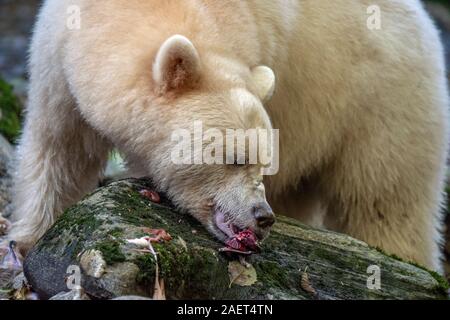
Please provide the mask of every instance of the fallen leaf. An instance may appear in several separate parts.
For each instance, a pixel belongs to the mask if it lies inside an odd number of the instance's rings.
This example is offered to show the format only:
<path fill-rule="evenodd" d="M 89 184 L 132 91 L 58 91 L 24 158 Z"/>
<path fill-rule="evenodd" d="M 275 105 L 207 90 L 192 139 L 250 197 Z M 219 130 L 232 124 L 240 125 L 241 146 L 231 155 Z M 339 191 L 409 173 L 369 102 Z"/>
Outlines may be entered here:
<path fill-rule="evenodd" d="M 230 283 L 229 288 L 234 284 L 241 286 L 251 286 L 257 282 L 257 276 L 255 268 L 251 264 L 247 264 L 246 266 L 242 265 L 239 261 L 231 261 L 228 265 L 228 270 L 230 279 Z"/>
<path fill-rule="evenodd" d="M 13 300 L 38 300 L 37 294 L 33 292 L 31 288 L 27 283 L 23 282 L 22 283 L 18 289 L 14 290 L 12 297 Z"/>
<path fill-rule="evenodd" d="M 155 285 L 153 297 L 153 300 L 166 300 L 165 287 L 164 280 L 160 278 L 159 282 L 157 277 L 155 280 Z"/>
<path fill-rule="evenodd" d="M 23 287 L 18 290 L 15 291 L 13 295 L 13 300 L 27 300 L 27 298 L 26 298 L 29 292 L 28 288 L 24 287 Z"/>
<path fill-rule="evenodd" d="M 317 292 L 311 284 L 309 280 L 309 275 L 308 277 L 307 269 L 304 269 L 306 270 L 302 273 L 301 280 L 301 288 L 308 293 L 314 296 L 317 296 Z"/>

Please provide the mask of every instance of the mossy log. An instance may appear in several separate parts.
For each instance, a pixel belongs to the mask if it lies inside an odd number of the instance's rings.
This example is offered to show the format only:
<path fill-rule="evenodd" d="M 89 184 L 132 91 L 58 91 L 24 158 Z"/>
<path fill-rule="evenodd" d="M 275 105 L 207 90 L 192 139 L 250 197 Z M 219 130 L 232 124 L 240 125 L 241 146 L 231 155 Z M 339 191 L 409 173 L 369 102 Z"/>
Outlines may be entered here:
<path fill-rule="evenodd" d="M 348 236 L 308 227 L 294 220 L 279 216 L 270 236 L 264 243 L 260 254 L 255 254 L 247 261 L 253 266 L 247 269 L 256 273 L 256 279 L 241 282 L 228 272 L 237 263 L 218 251 L 223 245 L 214 240 L 200 224 L 190 217 L 176 212 L 164 197 L 161 204 L 152 203 L 138 192 L 152 187 L 146 180 L 123 180 L 101 188 L 67 211 L 37 244 L 27 257 L 24 266 L 26 278 L 42 298 L 48 298 L 62 291 L 67 291 L 67 268 L 71 265 L 79 265 L 82 273 L 81 286 L 90 297 L 96 299 L 109 299 L 124 295 L 154 296 L 156 262 L 153 254 L 138 252 L 135 246 L 125 240 L 144 236 L 142 227 L 166 230 L 173 237 L 171 241 L 154 245 L 157 257 L 159 279 L 164 281 L 166 298 L 171 299 L 445 299 L 447 295 L 446 281 L 430 271 L 397 259 Z M 380 289 L 368 288 L 368 280 L 371 275 L 369 266 L 378 266 L 380 271 Z M 88 252 L 93 256 L 91 264 L 82 261 Z"/>

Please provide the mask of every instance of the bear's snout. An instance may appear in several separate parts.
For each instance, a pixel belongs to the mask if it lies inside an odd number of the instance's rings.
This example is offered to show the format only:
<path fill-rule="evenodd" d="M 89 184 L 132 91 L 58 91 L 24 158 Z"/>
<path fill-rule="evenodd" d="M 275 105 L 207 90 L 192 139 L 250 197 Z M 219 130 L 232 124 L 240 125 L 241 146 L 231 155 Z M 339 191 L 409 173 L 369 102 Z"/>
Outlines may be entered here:
<path fill-rule="evenodd" d="M 263 202 L 254 206 L 253 207 L 253 214 L 256 220 L 256 225 L 260 228 L 264 229 L 269 228 L 275 223 L 275 216 L 272 209 L 268 203 L 267 202 Z"/>
<path fill-rule="evenodd" d="M 265 239 L 268 235 L 271 228 L 276 221 L 275 216 L 271 207 L 265 200 L 264 200 L 249 206 L 245 212 L 238 215 L 234 214 L 231 212 L 215 206 L 214 223 L 217 228 L 213 231 L 219 231 L 219 238 L 226 240 L 234 237 L 241 232 L 247 230 L 252 230 L 259 240 Z M 221 237 L 224 233 L 225 238 Z"/>

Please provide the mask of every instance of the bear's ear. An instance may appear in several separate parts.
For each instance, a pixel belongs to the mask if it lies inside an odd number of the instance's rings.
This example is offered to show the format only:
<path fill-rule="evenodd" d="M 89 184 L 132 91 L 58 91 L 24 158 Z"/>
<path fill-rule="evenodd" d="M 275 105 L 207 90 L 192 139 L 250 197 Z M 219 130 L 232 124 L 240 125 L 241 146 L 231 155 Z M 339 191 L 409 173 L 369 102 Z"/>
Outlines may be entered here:
<path fill-rule="evenodd" d="M 183 36 L 179 35 L 174 35 L 165 41 L 158 51 L 153 67 L 153 78 L 157 86 L 162 92 L 166 92 L 172 90 L 182 89 L 186 87 L 193 86 L 198 80 L 200 76 L 200 61 L 199 54 L 190 40 Z"/>
<path fill-rule="evenodd" d="M 253 82 L 255 86 L 257 92 L 256 93 L 263 103 L 269 101 L 273 94 L 275 89 L 275 84 L 276 78 L 274 72 L 269 67 L 263 66 L 257 66 L 252 71 Z"/>

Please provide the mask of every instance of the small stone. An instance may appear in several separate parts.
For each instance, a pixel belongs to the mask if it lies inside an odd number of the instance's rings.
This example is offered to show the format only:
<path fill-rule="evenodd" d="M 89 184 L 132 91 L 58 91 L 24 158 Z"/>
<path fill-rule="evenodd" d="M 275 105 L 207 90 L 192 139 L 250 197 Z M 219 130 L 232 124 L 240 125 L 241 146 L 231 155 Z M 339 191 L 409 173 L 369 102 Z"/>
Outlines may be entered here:
<path fill-rule="evenodd" d="M 106 263 L 103 257 L 101 252 L 98 250 L 90 250 L 83 253 L 80 259 L 81 266 L 87 275 L 91 276 L 95 278 L 99 278 L 105 273 L 106 267 Z"/>
<path fill-rule="evenodd" d="M 61 300 L 59 301 L 68 300 L 92 300 L 83 292 L 85 291 L 81 288 L 79 289 L 75 289 L 69 292 L 61 292 L 54 296 L 49 299 L 50 300 Z"/>
<path fill-rule="evenodd" d="M 152 300 L 151 298 L 138 296 L 120 296 L 122 297 L 118 297 L 111 300 L 123 300 L 127 301 L 138 300 Z"/>
<path fill-rule="evenodd" d="M 14 290 L 19 290 L 23 288 L 23 287 L 28 285 L 27 279 L 25 277 L 23 272 L 21 272 L 14 278 L 12 287 L 13 287 Z"/>

